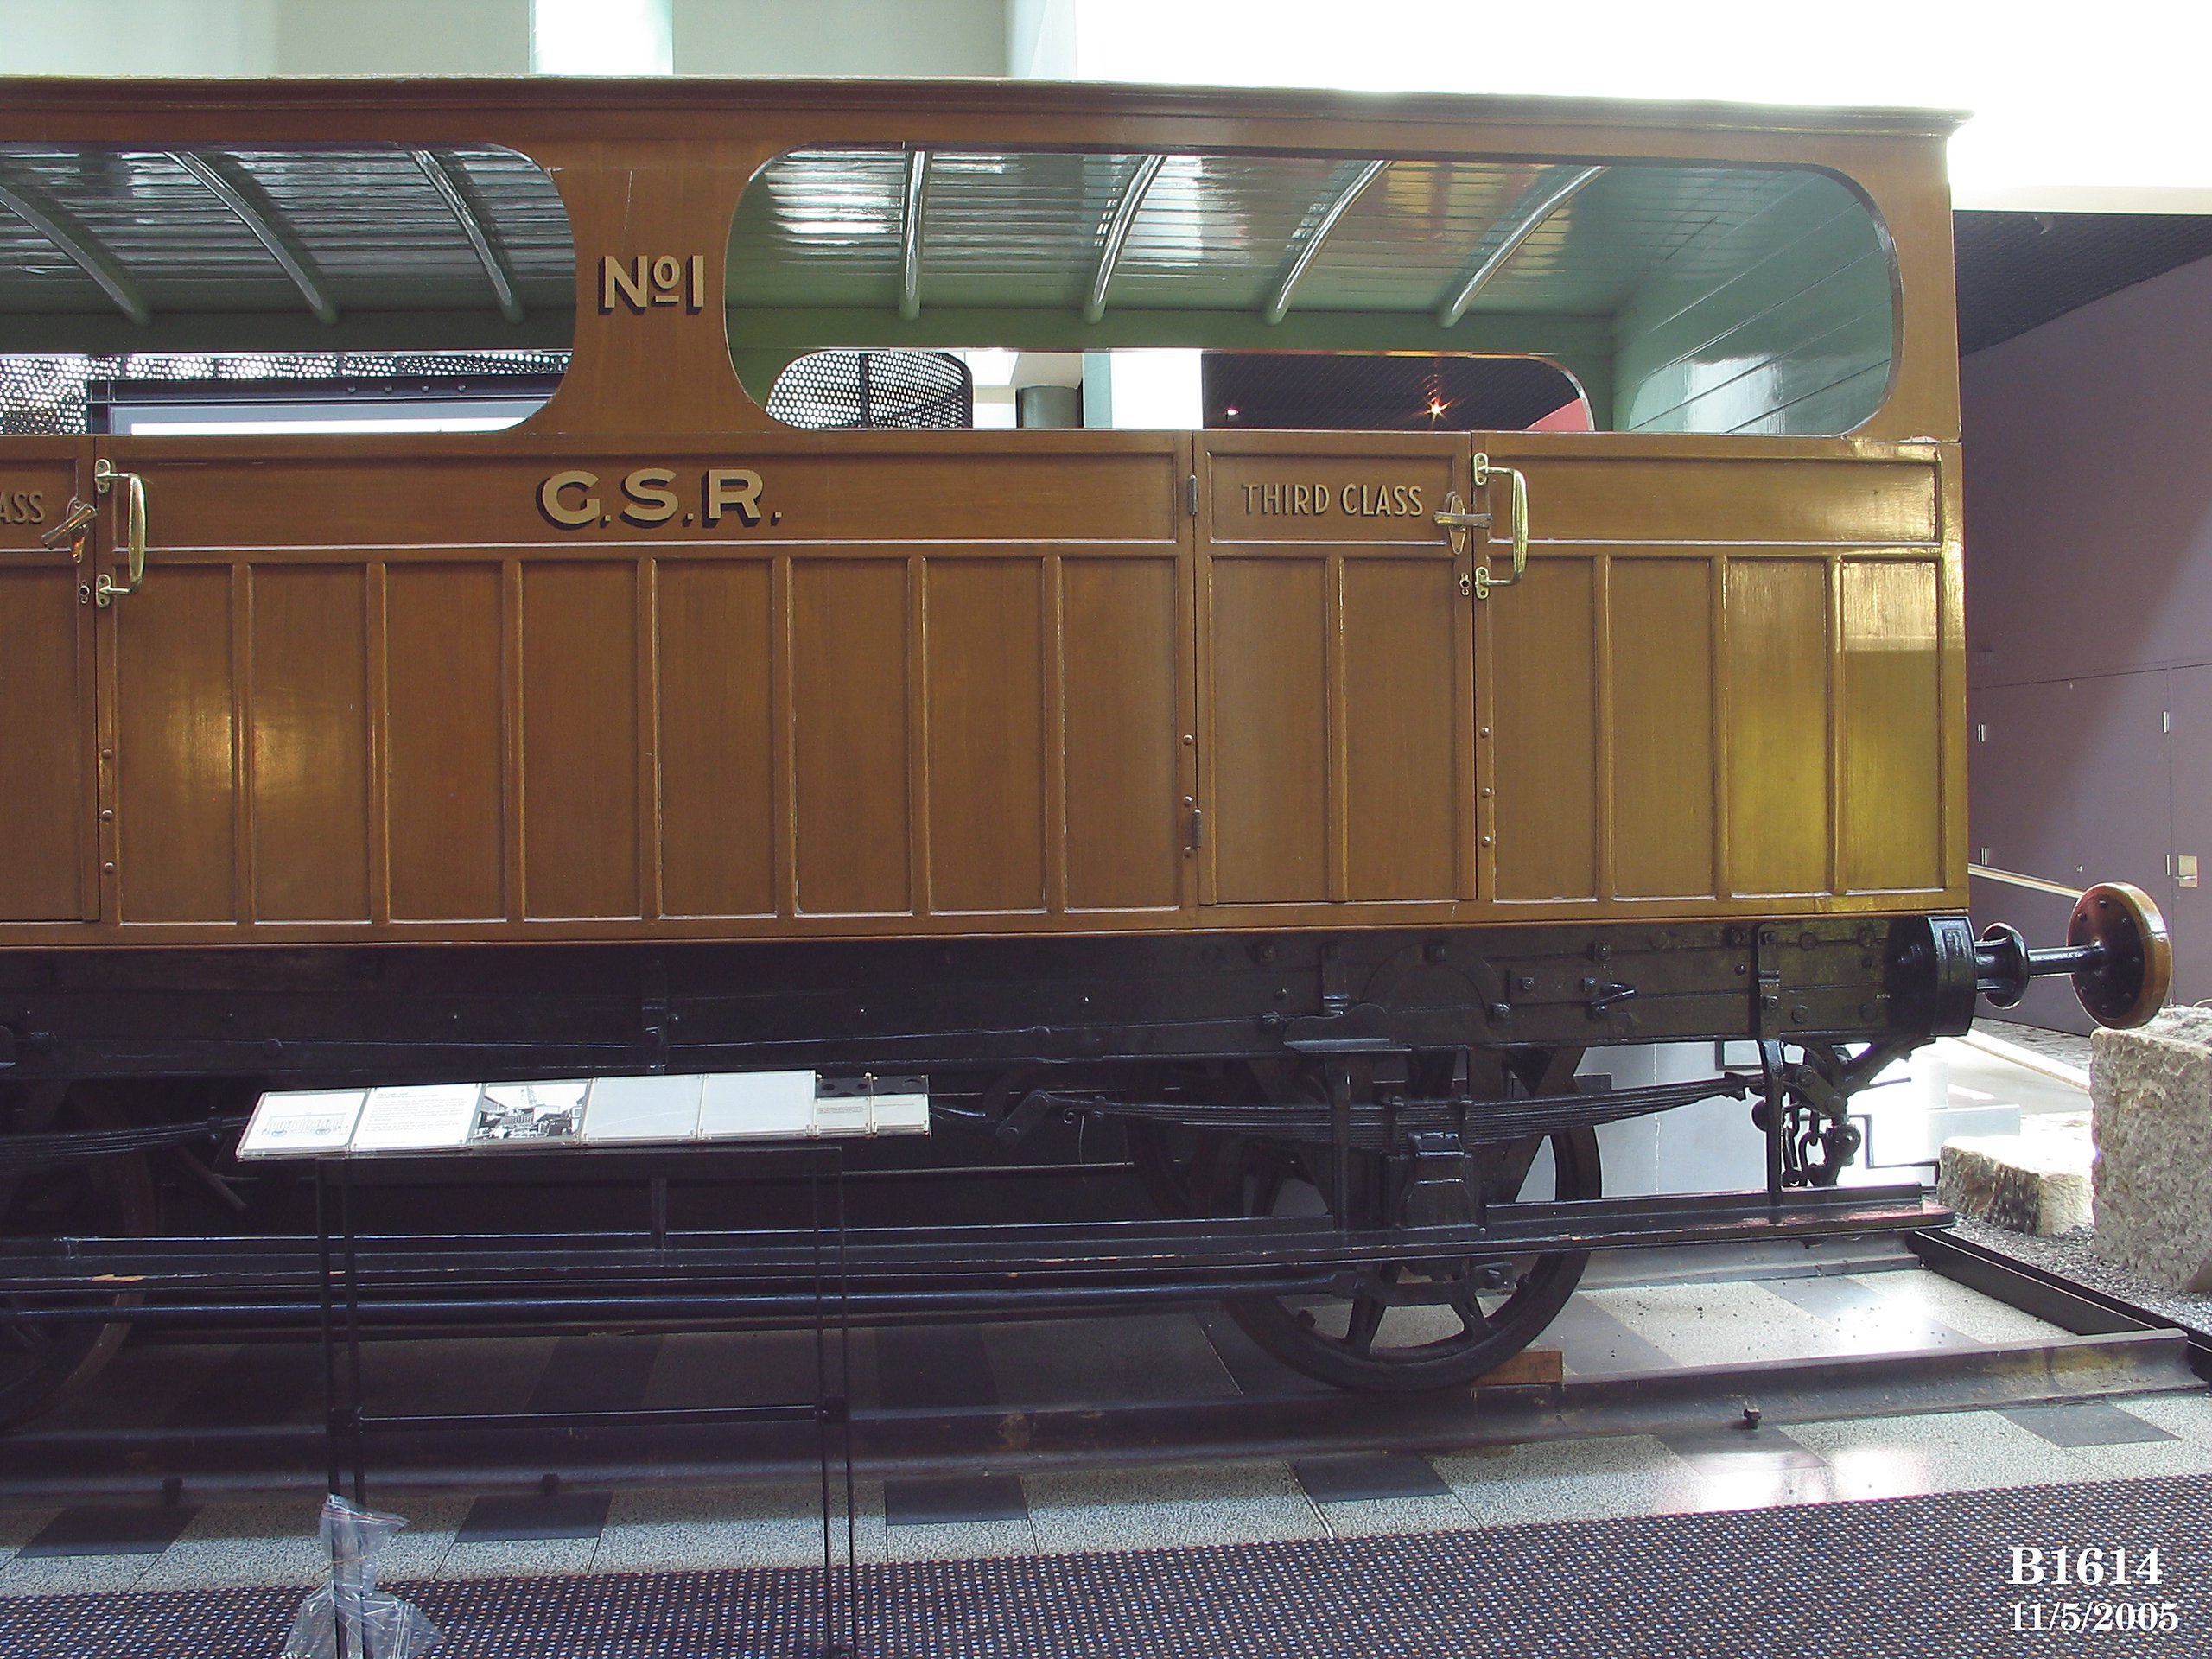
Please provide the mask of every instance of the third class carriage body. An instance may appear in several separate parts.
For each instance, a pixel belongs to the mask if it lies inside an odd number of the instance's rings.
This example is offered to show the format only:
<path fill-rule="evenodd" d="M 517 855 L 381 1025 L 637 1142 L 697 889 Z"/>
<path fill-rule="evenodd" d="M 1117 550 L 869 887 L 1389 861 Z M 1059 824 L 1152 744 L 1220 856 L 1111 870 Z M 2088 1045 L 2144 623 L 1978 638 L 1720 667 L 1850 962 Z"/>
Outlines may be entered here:
<path fill-rule="evenodd" d="M 769 83 L 581 86 L 461 83 L 245 87 L 15 83 L 0 100 L 0 322 L 13 353 L 568 353 L 550 402 L 502 431 L 296 435 L 71 430 L 1 439 L 0 672 L 0 1009 L 15 1128 L 174 1125 L 269 1088 L 805 1068 L 926 1077 L 944 1138 L 1005 1150 L 1071 1118 L 1103 1126 L 1262 1344 L 1317 1376 L 1370 1387 L 1467 1380 L 1532 1338 L 1604 1243 L 1927 1224 L 1917 1192 L 1829 1193 L 1854 1144 L 1850 1093 L 2031 970 L 2078 969 L 2120 1019 L 2156 1006 L 2157 921 L 2123 893 L 2087 909 L 2063 964 L 1967 930 L 1958 421 L 1945 118 L 1923 114 L 1072 87 Z M 1559 391 L 1471 430 L 1437 397 L 1427 429 L 1268 430 L 1237 412 L 1163 431 L 1129 424 L 1148 350 L 1275 361 L 1548 365 Z M 838 353 L 865 366 L 958 347 L 1084 365 L 1090 429 L 823 429 L 778 420 L 776 387 Z M 1770 1148 L 1765 1192 L 1673 1205 L 1601 1196 L 1595 1128 L 1718 1091 L 1750 1097 Z M 1573 1077 L 1592 1047 L 1669 1040 L 1756 1045 L 1740 1074 L 1587 1095 Z"/>

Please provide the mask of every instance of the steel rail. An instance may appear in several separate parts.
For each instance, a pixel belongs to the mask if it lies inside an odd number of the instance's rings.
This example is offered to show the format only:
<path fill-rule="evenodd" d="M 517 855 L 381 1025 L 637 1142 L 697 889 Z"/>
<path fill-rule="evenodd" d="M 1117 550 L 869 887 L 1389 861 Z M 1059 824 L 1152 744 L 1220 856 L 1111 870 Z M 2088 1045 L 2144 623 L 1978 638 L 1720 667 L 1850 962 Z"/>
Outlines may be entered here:
<path fill-rule="evenodd" d="M 1796 1191 L 1775 1206 L 1760 1192 L 1493 1204 L 1480 1220 L 1446 1225 L 1339 1231 L 1325 1220 L 1229 1217 L 1169 1222 L 856 1228 L 845 1235 L 844 1260 L 853 1282 L 970 1284 L 1008 1278 L 1035 1286 L 1102 1278 L 1265 1271 L 1285 1274 L 1398 1262 L 1898 1230 L 1948 1224 L 1950 1213 L 1912 1185 Z M 357 1242 L 363 1277 L 389 1294 L 426 1284 L 457 1292 L 512 1293 L 544 1279 L 581 1293 L 598 1277 L 643 1300 L 653 1287 L 791 1283 L 810 1273 L 811 1240 L 802 1230 L 778 1232 L 598 1235 L 366 1236 Z M 297 1237 L 276 1245 L 222 1238 L 67 1237 L 0 1241 L 0 1296 L 46 1296 L 225 1292 L 274 1294 L 314 1287 L 320 1275 L 312 1241 Z"/>
<path fill-rule="evenodd" d="M 2212 1332 L 2191 1330 L 2154 1311 L 2049 1271 L 1949 1232 L 1909 1235 L 1906 1243 L 1925 1267 L 1961 1284 L 2076 1334 L 2090 1336 L 2144 1332 L 2175 1332 L 2186 1344 L 2190 1364 L 2199 1377 L 2212 1382 Z"/>
<path fill-rule="evenodd" d="M 0 174 L 0 203 L 49 241 L 98 286 L 135 326 L 149 327 L 154 315 L 143 292 L 118 257 L 67 209 L 19 180 Z"/>
<path fill-rule="evenodd" d="M 1327 237 L 1357 200 L 1389 166 L 1388 161 L 1377 160 L 1365 162 L 1351 181 L 1327 201 L 1313 229 L 1300 242 L 1286 271 L 1260 313 L 1265 324 L 1281 324 L 1288 311 L 1293 293 L 1306 273 Z"/>
<path fill-rule="evenodd" d="M 456 174 L 454 164 L 431 149 L 416 149 L 409 152 L 418 169 L 447 205 L 469 243 L 492 288 L 503 318 L 511 324 L 521 324 L 526 315 L 516 292 L 513 274 L 503 254 L 493 240 L 483 214 L 478 210 L 464 174 Z"/>
<path fill-rule="evenodd" d="M 1106 226 L 1104 238 L 1082 315 L 1086 324 L 1096 324 L 1104 318 L 1108 290 L 1128 235 L 1147 194 L 1167 158 L 1162 154 L 1143 156 L 1117 200 Z"/>
<path fill-rule="evenodd" d="M 340 314 L 328 294 L 326 278 L 268 192 L 235 159 L 176 150 L 170 158 L 225 205 L 273 257 L 302 297 L 320 324 L 334 326 Z"/>
<path fill-rule="evenodd" d="M 1522 193 L 1484 233 L 1468 271 L 1440 302 L 1435 314 L 1439 326 L 1448 329 L 1458 322 L 1478 296 L 1541 226 L 1574 195 L 1607 170 L 1603 165 L 1553 169 Z"/>

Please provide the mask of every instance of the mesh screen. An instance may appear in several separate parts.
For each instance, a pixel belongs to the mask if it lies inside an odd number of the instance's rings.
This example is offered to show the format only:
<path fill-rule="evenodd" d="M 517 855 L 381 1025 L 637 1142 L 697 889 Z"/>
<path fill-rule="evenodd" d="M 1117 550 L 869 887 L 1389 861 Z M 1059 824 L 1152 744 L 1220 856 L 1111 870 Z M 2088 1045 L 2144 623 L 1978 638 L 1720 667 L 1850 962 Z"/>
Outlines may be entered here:
<path fill-rule="evenodd" d="M 0 356 L 0 435 L 78 435 L 89 431 L 88 387 L 95 382 L 114 379 L 209 381 L 366 379 L 403 377 L 482 377 L 558 375 L 565 371 L 569 353 L 560 350 L 448 352 L 60 354 Z"/>
<path fill-rule="evenodd" d="M 807 428 L 966 429 L 973 425 L 973 386 L 967 366 L 958 357 L 943 352 L 829 350 L 810 353 L 791 363 L 778 378 L 766 405 L 771 416 L 788 425 Z"/>

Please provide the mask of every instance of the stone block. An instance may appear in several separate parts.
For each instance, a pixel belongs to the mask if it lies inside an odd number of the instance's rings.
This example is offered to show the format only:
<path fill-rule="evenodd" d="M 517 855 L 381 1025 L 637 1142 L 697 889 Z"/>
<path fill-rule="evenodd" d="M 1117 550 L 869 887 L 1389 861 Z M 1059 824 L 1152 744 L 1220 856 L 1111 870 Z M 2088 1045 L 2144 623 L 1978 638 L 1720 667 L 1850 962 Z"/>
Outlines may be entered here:
<path fill-rule="evenodd" d="M 2145 1027 L 2132 1031 L 2100 1029 L 2093 1038 L 2090 1071 L 2096 1146 L 2094 1247 L 2098 1254 L 2171 1290 L 2212 1289 L 2212 1010 L 2186 1007 L 2164 1010 Z"/>
<path fill-rule="evenodd" d="M 2092 1145 L 2088 1115 L 2070 1114 L 2025 1118 L 2017 1134 L 1953 1137 L 1941 1148 L 1938 1191 L 1941 1201 L 1959 1213 L 2018 1232 L 2050 1236 L 2092 1224 Z"/>

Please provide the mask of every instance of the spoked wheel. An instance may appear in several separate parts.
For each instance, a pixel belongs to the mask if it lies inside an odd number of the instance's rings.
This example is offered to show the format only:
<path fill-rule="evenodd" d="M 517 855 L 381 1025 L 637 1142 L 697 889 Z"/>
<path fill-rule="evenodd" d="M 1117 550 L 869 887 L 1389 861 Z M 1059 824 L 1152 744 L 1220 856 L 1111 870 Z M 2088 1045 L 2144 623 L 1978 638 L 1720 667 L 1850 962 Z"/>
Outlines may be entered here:
<path fill-rule="evenodd" d="M 1586 1251 L 1506 1257 L 1390 1262 L 1347 1274 L 1339 1291 L 1306 1297 L 1251 1296 L 1229 1300 L 1229 1312 L 1263 1351 L 1303 1374 L 1341 1388 L 1370 1391 L 1434 1389 L 1471 1383 L 1527 1347 L 1560 1311 L 1582 1276 Z M 1255 1139 L 1216 1136 L 1210 1162 L 1194 1179 L 1202 1214 L 1286 1217 L 1326 1215 L 1326 1149 Z M 1600 1192 L 1595 1134 L 1581 1129 L 1554 1134 L 1509 1166 L 1510 1191 L 1492 1189 L 1491 1200 L 1594 1198 Z M 1353 1190 L 1382 1191 L 1382 1160 L 1363 1154 L 1355 1159 Z"/>
<path fill-rule="evenodd" d="M 0 1235 L 11 1236 L 137 1236 L 152 1232 L 156 1206 L 151 1172 L 143 1154 L 131 1154 L 81 1165 L 40 1170 L 0 1179 Z M 30 1305 L 28 1298 L 0 1297 L 0 1429 L 12 1427 L 69 1396 L 103 1367 L 127 1338 L 130 1327 L 125 1319 L 59 1323 L 12 1319 L 7 1315 Z M 57 1128 L 109 1127 L 107 1113 L 73 1099 L 62 1109 Z M 136 1303 L 137 1296 L 124 1294 L 113 1299 L 118 1311 Z"/>

